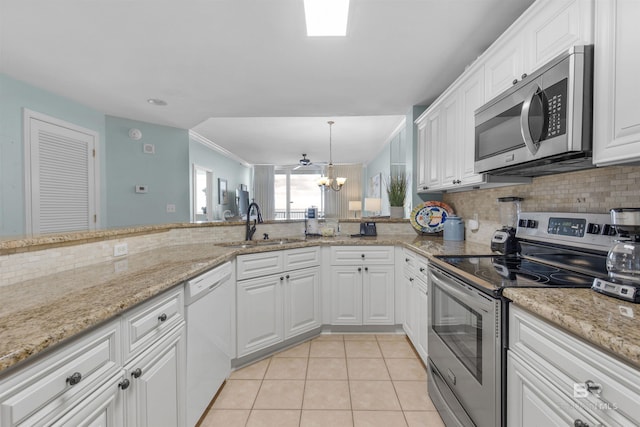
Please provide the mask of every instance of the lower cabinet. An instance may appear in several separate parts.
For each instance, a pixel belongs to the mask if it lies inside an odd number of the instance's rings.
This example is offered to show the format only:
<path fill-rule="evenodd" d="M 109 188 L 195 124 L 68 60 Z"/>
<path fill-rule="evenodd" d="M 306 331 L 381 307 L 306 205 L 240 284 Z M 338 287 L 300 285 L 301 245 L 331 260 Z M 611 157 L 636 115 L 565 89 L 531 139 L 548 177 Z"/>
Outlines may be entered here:
<path fill-rule="evenodd" d="M 184 425 L 184 392 L 185 360 L 183 304 L 183 288 L 179 286 L 143 304 L 87 334 L 77 338 L 41 359 L 22 368 L 0 382 L 0 427 L 24 426 L 52 426 L 155 427 Z M 122 327 L 138 332 L 134 334 L 122 333 Z"/>
<path fill-rule="evenodd" d="M 320 297 L 320 270 L 318 266 L 304 269 L 239 281 L 237 285 L 237 335 L 238 357 L 242 357 L 313 329 L 321 326 Z"/>
<path fill-rule="evenodd" d="M 331 325 L 394 325 L 394 265 L 373 265 L 363 264 L 365 265 L 341 266 L 331 266 Z"/>
<path fill-rule="evenodd" d="M 119 383 L 125 397 L 126 425 L 140 427 L 172 427 L 184 424 L 184 378 L 183 369 L 186 355 L 184 341 L 185 329 L 184 324 L 141 354 L 125 366 L 125 382 Z"/>
<path fill-rule="evenodd" d="M 404 316 L 403 328 L 411 342 L 425 364 L 427 363 L 428 353 L 427 343 L 429 307 L 427 283 L 427 275 L 428 261 L 421 256 L 416 254 L 409 250 L 405 250 L 403 256 L 404 261 L 402 281 L 403 293 L 403 302 Z"/>
<path fill-rule="evenodd" d="M 640 417 L 640 371 L 612 357 L 606 353 L 551 324 L 511 304 L 509 311 L 509 349 L 507 353 L 507 426 L 540 426 L 636 426 Z"/>

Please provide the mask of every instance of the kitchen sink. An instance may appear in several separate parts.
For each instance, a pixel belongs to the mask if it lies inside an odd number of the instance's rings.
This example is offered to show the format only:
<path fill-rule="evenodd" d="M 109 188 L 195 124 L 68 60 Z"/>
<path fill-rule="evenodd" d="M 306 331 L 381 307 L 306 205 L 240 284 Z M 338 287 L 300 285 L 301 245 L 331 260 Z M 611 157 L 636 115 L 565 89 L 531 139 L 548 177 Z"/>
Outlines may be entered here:
<path fill-rule="evenodd" d="M 223 244 L 219 245 L 224 247 L 231 248 L 241 249 L 257 247 L 274 246 L 283 245 L 291 243 L 296 243 L 305 241 L 303 239 L 282 238 L 284 239 L 272 239 L 253 241 L 236 242 Z"/>

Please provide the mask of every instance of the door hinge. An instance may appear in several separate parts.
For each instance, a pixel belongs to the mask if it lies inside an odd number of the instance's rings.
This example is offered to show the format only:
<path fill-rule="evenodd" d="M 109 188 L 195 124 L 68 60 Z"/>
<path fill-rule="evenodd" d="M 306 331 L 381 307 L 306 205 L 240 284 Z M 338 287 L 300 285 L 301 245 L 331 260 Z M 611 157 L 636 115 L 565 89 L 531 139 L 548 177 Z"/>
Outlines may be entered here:
<path fill-rule="evenodd" d="M 94 223 L 97 223 L 97 214 L 94 214 L 93 217 Z"/>

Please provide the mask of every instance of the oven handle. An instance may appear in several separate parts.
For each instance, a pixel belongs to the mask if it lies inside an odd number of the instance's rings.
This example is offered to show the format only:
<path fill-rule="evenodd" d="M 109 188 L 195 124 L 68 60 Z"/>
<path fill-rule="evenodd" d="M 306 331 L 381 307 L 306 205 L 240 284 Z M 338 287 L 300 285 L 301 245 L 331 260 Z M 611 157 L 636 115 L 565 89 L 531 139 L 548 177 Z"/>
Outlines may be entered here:
<path fill-rule="evenodd" d="M 533 141 L 529 124 L 529 116 L 531 105 L 541 88 L 535 83 L 526 94 L 522 109 L 520 118 L 521 132 L 525 144 L 527 148 L 532 155 L 535 155 L 540 146 L 540 141 Z"/>
<path fill-rule="evenodd" d="M 489 312 L 492 303 L 492 299 L 475 290 L 468 289 L 464 283 L 460 282 L 453 278 L 451 278 L 436 270 L 430 269 L 429 272 L 432 280 L 441 288 L 445 291 L 458 297 L 470 306 L 474 306 L 486 312 Z M 445 281 L 445 277 L 453 281 L 460 284 L 460 286 L 455 286 Z M 482 297 L 479 301 L 478 296 Z"/>

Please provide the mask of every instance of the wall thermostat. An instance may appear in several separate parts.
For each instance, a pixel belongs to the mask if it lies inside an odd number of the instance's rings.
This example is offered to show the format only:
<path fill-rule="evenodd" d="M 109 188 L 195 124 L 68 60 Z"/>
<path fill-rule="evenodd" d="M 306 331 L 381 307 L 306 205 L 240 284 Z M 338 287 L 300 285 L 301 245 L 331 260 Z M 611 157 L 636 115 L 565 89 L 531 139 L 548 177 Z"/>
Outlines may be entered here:
<path fill-rule="evenodd" d="M 152 144 L 144 144 L 143 147 L 143 152 L 146 154 L 154 154 L 155 152 L 155 146 Z"/>
<path fill-rule="evenodd" d="M 147 193 L 148 191 L 148 186 L 146 185 L 136 185 L 135 188 L 135 192 L 138 193 Z"/>

